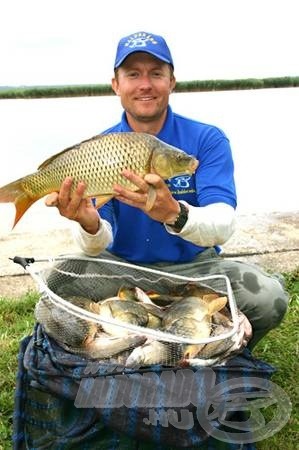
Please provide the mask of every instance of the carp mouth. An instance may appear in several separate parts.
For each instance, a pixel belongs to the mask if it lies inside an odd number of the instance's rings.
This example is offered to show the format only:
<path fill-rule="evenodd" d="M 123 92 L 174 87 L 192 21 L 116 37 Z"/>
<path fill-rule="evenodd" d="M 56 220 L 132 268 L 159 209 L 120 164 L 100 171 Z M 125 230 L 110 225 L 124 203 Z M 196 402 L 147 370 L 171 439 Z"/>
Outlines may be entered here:
<path fill-rule="evenodd" d="M 199 161 L 197 159 L 193 159 L 190 163 L 190 169 L 191 173 L 194 173 L 198 167 L 199 165 Z"/>

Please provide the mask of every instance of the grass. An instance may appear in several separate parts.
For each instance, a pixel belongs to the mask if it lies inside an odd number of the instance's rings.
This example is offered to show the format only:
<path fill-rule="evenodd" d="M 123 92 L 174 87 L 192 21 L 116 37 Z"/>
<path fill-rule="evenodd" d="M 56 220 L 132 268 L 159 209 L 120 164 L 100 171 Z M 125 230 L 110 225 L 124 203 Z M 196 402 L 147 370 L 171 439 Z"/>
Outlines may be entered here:
<path fill-rule="evenodd" d="M 273 365 L 278 369 L 271 379 L 289 395 L 293 405 L 291 419 L 279 432 L 270 438 L 257 443 L 257 449 L 262 450 L 274 450 L 278 449 L 291 450 L 298 448 L 298 429 L 299 425 L 298 402 L 298 323 L 299 301 L 299 268 L 293 272 L 285 274 L 287 285 L 287 289 L 290 294 L 290 306 L 283 323 L 264 338 L 253 351 L 255 356 Z M 1 353 L 0 366 L 0 402 L 1 406 L 0 421 L 0 450 L 11 450 L 11 437 L 14 389 L 17 366 L 17 356 L 20 339 L 31 334 L 34 322 L 33 311 L 38 297 L 38 293 L 30 293 L 18 299 L 0 298 L 0 349 Z"/>
<path fill-rule="evenodd" d="M 299 343 L 298 345 L 299 329 L 299 267 L 297 270 L 288 274 L 284 274 L 287 282 L 286 286 L 290 296 L 290 302 L 288 311 L 281 325 L 277 328 L 273 330 L 258 344 L 254 350 L 254 356 L 268 362 L 277 369 L 271 380 L 284 390 L 290 398 L 292 403 L 292 414 L 288 423 L 276 434 L 272 437 L 258 443 L 256 447 L 260 450 L 293 450 L 298 449 L 299 416 L 298 407 L 299 403 L 298 376 Z"/>
<path fill-rule="evenodd" d="M 16 381 L 17 357 L 20 340 L 26 336 L 31 334 L 34 322 L 33 311 L 38 295 L 33 293 L 30 293 L 19 299 L 10 299 L 0 298 L 0 352 L 1 356 L 0 363 L 0 402 L 1 406 L 0 421 L 0 449 L 7 450 L 11 448 L 11 437 L 14 389 Z"/>

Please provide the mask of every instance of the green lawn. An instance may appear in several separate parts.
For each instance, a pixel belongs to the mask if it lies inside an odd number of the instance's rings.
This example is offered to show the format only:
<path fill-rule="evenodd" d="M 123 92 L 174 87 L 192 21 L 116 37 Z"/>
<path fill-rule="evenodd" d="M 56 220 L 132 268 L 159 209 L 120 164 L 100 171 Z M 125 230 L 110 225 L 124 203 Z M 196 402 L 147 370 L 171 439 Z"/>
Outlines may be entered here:
<path fill-rule="evenodd" d="M 279 432 L 272 437 L 257 443 L 257 449 L 262 450 L 293 450 L 297 448 L 299 427 L 298 414 L 298 325 L 299 300 L 299 268 L 295 271 L 286 275 L 287 287 L 291 297 L 289 310 L 281 326 L 268 334 L 256 348 L 254 352 L 255 356 L 275 366 L 278 369 L 271 380 L 284 389 L 291 399 L 293 406 L 292 417 L 288 424 Z M 0 417 L 0 450 L 11 450 L 11 431 L 13 407 L 13 400 L 17 362 L 17 355 L 19 343 L 22 338 L 31 333 L 34 322 L 33 314 L 34 306 L 38 297 L 38 293 L 30 293 L 18 299 L 0 298 L 0 349 L 1 353 L 0 366 L 0 378 L 1 382 L 0 397 L 1 410 Z"/>

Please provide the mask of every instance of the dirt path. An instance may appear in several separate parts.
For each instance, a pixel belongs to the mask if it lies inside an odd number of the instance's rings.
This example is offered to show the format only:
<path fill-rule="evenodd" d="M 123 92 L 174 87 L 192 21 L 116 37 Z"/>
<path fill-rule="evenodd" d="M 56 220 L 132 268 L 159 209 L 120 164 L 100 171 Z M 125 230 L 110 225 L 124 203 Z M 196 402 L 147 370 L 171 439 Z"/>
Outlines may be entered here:
<path fill-rule="evenodd" d="M 237 230 L 230 240 L 223 247 L 223 254 L 227 257 L 246 261 L 257 264 L 267 270 L 282 272 L 293 270 L 299 266 L 299 211 L 287 213 L 258 214 L 248 216 L 244 215 L 238 216 L 238 225 Z M 51 258 L 62 254 L 75 253 L 77 250 L 73 242 L 70 230 L 67 221 L 53 220 L 39 222 L 39 227 L 32 218 L 27 217 L 28 222 L 23 224 L 18 230 L 11 232 L 0 232 L 1 253 L 0 258 L 0 296 L 11 297 L 19 296 L 31 290 L 36 290 L 37 286 L 30 275 L 20 266 L 12 262 L 9 258 L 16 256 L 34 257 L 37 259 L 46 257 Z"/>

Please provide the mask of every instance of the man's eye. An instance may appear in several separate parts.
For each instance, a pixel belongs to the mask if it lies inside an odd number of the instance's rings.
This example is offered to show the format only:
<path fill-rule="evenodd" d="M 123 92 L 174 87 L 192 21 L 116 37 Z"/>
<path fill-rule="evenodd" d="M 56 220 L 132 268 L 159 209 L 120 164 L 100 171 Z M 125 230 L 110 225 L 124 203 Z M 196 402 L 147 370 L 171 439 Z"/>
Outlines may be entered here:
<path fill-rule="evenodd" d="M 130 78 L 134 78 L 138 77 L 138 72 L 130 72 L 126 75 Z"/>

